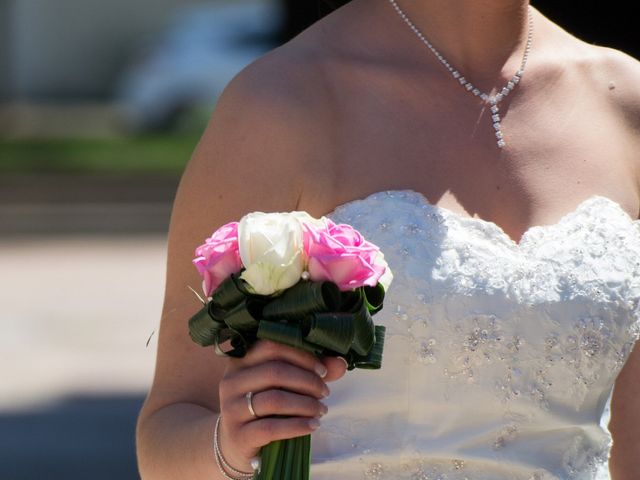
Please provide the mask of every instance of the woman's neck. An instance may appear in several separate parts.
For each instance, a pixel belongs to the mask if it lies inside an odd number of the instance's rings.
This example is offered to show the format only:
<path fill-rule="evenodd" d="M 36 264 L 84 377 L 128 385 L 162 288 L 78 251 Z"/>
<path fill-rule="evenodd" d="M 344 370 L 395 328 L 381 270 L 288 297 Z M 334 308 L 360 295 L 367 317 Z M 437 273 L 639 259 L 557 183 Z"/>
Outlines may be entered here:
<path fill-rule="evenodd" d="M 529 0 L 394 0 L 411 21 L 454 68 L 458 69 L 462 74 L 480 81 L 494 79 L 501 73 L 509 79 L 519 67 L 525 47 L 529 25 L 528 18 Z M 395 10 L 391 8 L 390 13 Z"/>

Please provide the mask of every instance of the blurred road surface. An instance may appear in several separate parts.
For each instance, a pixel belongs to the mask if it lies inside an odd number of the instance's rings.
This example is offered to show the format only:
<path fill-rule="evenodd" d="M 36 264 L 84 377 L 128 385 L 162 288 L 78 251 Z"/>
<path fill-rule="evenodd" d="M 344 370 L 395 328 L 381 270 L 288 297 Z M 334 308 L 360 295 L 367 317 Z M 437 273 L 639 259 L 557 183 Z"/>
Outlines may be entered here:
<path fill-rule="evenodd" d="M 138 479 L 135 467 L 133 434 L 136 416 L 152 377 L 157 333 L 164 283 L 166 246 L 164 236 L 155 234 L 124 237 L 82 236 L 50 236 L 0 239 L 0 480 L 17 480 Z"/>

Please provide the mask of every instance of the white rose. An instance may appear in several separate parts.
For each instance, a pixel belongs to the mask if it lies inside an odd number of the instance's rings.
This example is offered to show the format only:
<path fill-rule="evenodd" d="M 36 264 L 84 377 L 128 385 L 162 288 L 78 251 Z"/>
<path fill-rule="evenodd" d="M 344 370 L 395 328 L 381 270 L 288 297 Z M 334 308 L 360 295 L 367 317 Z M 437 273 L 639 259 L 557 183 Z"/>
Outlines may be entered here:
<path fill-rule="evenodd" d="M 319 219 L 313 217 L 305 211 L 294 211 L 290 214 L 300 221 L 300 222 L 310 224 L 317 228 L 321 229 L 323 228 L 327 229 L 327 217 L 323 216 Z"/>
<path fill-rule="evenodd" d="M 375 265 L 380 265 L 385 267 L 385 270 L 381 277 L 377 280 L 383 287 L 385 292 L 387 292 L 390 285 L 394 277 L 384 257 L 384 254 L 380 251 L 379 251 L 374 261 Z"/>
<path fill-rule="evenodd" d="M 270 295 L 294 285 L 300 280 L 304 265 L 303 250 L 303 233 L 302 226 L 297 216 L 290 213 L 272 213 L 254 212 L 244 216 L 239 222 L 238 231 L 239 253 L 243 264 L 246 269 L 240 277 L 248 283 L 255 293 L 265 295 Z"/>

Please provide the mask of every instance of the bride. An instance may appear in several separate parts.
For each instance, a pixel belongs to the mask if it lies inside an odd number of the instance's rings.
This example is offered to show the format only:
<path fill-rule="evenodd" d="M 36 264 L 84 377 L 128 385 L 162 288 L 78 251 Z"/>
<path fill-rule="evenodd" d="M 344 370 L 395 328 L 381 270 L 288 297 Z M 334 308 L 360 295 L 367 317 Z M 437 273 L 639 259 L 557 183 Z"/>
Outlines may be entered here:
<path fill-rule="evenodd" d="M 313 433 L 312 479 L 629 480 L 640 478 L 640 351 L 633 349 L 640 325 L 640 182 L 640 93 L 640 64 L 621 52 L 584 43 L 560 28 L 523 0 L 352 0 L 294 38 L 246 67 L 225 89 L 179 186 L 170 229 L 167 280 L 154 383 L 139 418 L 137 434 L 139 469 L 144 480 L 245 478 L 260 447 L 273 440 Z M 244 359 L 222 359 L 190 342 L 185 322 L 200 307 L 186 287 L 201 283 L 191 263 L 194 248 L 217 227 L 253 211 L 303 211 L 351 224 L 384 251 L 396 279 L 375 322 L 388 326 L 383 369 L 348 373 L 339 358 L 318 360 L 303 352 L 262 341 Z M 214 427 L 219 416 L 219 447 L 228 465 L 217 466 L 213 451 Z"/>

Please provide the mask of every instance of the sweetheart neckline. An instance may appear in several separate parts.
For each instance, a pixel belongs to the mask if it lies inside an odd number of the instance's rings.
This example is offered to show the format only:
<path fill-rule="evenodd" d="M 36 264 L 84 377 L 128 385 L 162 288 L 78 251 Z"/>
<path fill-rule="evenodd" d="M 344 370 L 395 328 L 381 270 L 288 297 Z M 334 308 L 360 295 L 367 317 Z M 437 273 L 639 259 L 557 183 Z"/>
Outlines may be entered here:
<path fill-rule="evenodd" d="M 408 194 L 417 198 L 420 203 L 460 222 L 478 223 L 489 227 L 497 231 L 504 240 L 514 248 L 519 249 L 523 248 L 531 232 L 538 230 L 545 230 L 557 227 L 570 219 L 576 215 L 583 209 L 594 202 L 603 200 L 611 204 L 621 212 L 631 224 L 640 224 L 640 218 L 634 219 L 622 207 L 618 202 L 606 196 L 599 194 L 593 194 L 580 201 L 574 209 L 562 215 L 558 221 L 549 224 L 533 225 L 529 226 L 523 233 L 518 242 L 505 232 L 503 228 L 495 222 L 481 218 L 462 215 L 447 208 L 431 203 L 425 195 L 418 191 L 411 189 L 388 189 L 374 192 L 364 197 L 351 200 L 341 204 L 324 216 L 330 216 L 342 209 L 353 204 L 369 200 L 384 194 L 391 196 L 397 193 Z"/>

